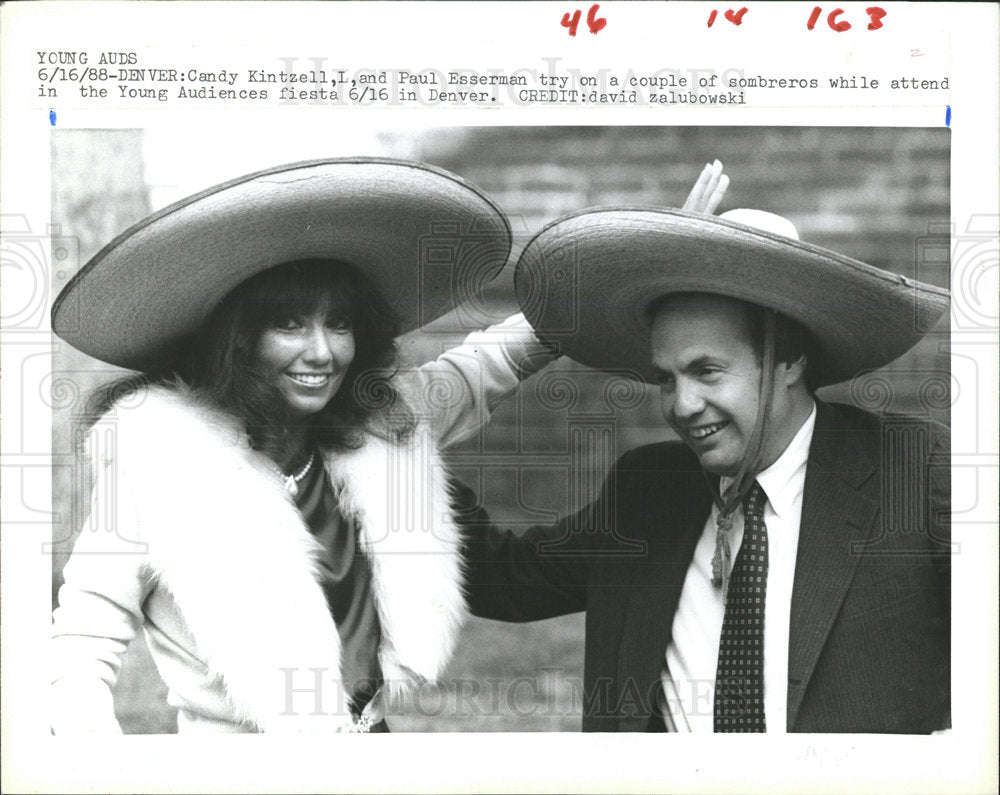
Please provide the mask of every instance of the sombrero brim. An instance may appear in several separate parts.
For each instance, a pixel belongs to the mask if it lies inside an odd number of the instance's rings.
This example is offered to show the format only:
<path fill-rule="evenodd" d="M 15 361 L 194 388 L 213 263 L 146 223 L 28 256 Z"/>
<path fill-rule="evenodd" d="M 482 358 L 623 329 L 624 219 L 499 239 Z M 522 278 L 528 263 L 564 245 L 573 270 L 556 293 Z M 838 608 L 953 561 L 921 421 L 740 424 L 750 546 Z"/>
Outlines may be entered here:
<path fill-rule="evenodd" d="M 521 308 L 540 336 L 577 361 L 598 369 L 628 373 L 636 379 L 652 381 L 648 307 L 657 297 L 677 292 L 704 292 L 728 296 L 775 309 L 809 327 L 819 344 L 818 381 L 822 385 L 844 382 L 862 371 L 884 366 L 911 348 L 948 308 L 949 293 L 945 289 L 916 282 L 810 244 L 711 216 L 668 208 L 644 207 L 592 208 L 560 218 L 546 226 L 525 247 L 515 269 L 515 287 Z"/>
<path fill-rule="evenodd" d="M 200 327 L 221 299 L 242 281 L 272 266 L 299 259 L 330 258 L 353 264 L 371 278 L 400 318 L 405 332 L 447 313 L 459 302 L 471 298 L 502 269 L 509 255 L 512 235 L 504 213 L 478 189 L 453 174 L 421 163 L 377 158 L 347 158 L 301 162 L 253 173 L 211 188 L 169 206 L 122 233 L 85 264 L 55 300 L 52 313 L 53 330 L 73 346 L 98 359 L 127 368 L 142 369 L 170 345 Z"/>

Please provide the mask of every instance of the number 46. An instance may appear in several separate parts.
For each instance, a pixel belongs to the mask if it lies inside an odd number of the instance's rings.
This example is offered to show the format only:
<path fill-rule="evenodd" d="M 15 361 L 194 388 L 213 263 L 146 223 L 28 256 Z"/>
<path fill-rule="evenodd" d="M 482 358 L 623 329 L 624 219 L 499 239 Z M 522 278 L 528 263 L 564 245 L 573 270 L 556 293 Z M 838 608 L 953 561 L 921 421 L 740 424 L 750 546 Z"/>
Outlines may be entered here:
<path fill-rule="evenodd" d="M 589 9 L 586 21 L 590 32 L 595 35 L 606 26 L 607 22 L 606 18 L 597 18 L 596 14 L 599 8 L 599 4 L 594 4 Z M 581 16 L 581 12 L 578 8 L 571 17 L 569 13 L 564 14 L 561 22 L 562 26 L 568 28 L 570 36 L 575 37 L 578 24 Z"/>

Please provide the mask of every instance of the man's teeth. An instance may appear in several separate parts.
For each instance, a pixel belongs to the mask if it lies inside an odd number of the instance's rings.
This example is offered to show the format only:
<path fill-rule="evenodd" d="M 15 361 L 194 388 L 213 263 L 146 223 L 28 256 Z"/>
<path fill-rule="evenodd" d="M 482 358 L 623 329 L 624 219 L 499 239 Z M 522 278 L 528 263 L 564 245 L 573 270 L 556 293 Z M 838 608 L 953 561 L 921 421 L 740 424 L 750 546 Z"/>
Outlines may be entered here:
<path fill-rule="evenodd" d="M 290 377 L 294 380 L 305 385 L 314 386 L 322 384 L 328 380 L 329 376 L 328 374 L 290 374 Z"/>
<path fill-rule="evenodd" d="M 704 438 L 716 432 L 725 426 L 725 423 L 718 423 L 708 426 L 703 426 L 696 428 L 691 428 L 688 432 L 690 436 L 696 439 Z"/>

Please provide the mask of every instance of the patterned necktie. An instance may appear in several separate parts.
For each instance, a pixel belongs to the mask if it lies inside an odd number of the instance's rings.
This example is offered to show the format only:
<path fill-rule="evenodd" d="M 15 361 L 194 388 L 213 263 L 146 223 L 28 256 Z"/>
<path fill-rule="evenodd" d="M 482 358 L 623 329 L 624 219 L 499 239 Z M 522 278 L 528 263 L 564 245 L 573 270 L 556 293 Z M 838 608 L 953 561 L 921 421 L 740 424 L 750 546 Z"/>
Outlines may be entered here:
<path fill-rule="evenodd" d="M 764 651 L 764 614 L 768 564 L 768 543 L 763 511 L 767 498 L 756 480 L 744 502 L 744 531 L 743 538 L 730 578 L 720 641 L 714 704 L 714 732 L 765 732 L 763 659 Z"/>

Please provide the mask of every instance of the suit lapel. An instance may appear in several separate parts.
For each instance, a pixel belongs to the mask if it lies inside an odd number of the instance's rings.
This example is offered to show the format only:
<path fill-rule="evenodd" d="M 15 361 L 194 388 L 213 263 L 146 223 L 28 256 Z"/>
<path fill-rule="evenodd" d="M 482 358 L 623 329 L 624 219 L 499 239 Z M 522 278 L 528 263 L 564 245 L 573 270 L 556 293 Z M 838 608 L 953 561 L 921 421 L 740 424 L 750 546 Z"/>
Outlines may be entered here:
<path fill-rule="evenodd" d="M 787 727 L 793 729 L 806 687 L 852 580 L 859 558 L 854 546 L 870 535 L 879 504 L 872 491 L 875 463 L 864 451 L 857 436 L 832 407 L 817 402 L 817 419 L 810 451 L 804 488 L 799 541 L 791 603 L 788 678 Z"/>
<path fill-rule="evenodd" d="M 649 539 L 647 563 L 631 578 L 628 609 L 624 624 L 618 664 L 619 702 L 624 704 L 637 699 L 643 708 L 637 713 L 626 708 L 622 710 L 620 730 L 644 730 L 650 715 L 656 706 L 652 699 L 663 667 L 673 619 L 689 565 L 711 507 L 711 496 L 699 471 L 691 477 L 679 478 L 636 508 L 642 512 L 640 519 L 646 527 L 645 538 Z"/>

